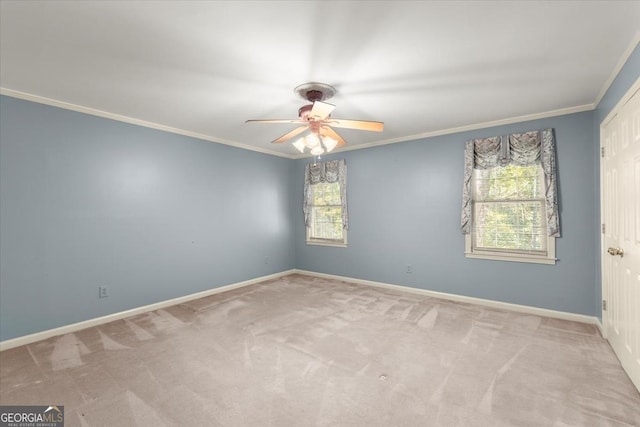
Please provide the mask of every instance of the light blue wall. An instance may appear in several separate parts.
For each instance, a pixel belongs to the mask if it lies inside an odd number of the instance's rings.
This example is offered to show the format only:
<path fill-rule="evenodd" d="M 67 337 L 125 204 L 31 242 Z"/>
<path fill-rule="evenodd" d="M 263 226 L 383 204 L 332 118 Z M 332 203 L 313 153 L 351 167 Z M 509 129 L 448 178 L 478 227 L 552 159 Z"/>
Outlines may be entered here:
<path fill-rule="evenodd" d="M 597 106 L 596 110 L 595 125 L 599 132 L 599 128 L 601 122 L 611 111 L 632 85 L 640 76 L 640 43 L 635 48 Z M 598 132 L 597 138 L 599 142 L 599 133 Z"/>
<path fill-rule="evenodd" d="M 627 60 L 598 105 L 595 111 L 594 122 L 594 140 L 595 162 L 594 166 L 596 170 L 595 180 L 594 184 L 598 190 L 596 197 L 596 204 L 595 209 L 598 214 L 595 226 L 596 230 L 599 230 L 601 221 L 600 214 L 600 196 L 599 192 L 600 178 L 600 159 L 599 155 L 600 139 L 600 125 L 602 122 L 640 76 L 640 45 L 636 45 L 635 49 Z M 595 261 L 596 267 L 596 290 L 595 294 L 597 310 L 597 315 L 602 321 L 602 314 L 600 301 L 602 300 L 601 267 L 601 252 L 600 248 L 601 240 L 601 235 L 599 231 L 596 231 L 596 243 L 598 248 Z"/>
<path fill-rule="evenodd" d="M 294 213 L 295 228 L 296 266 L 302 269 L 444 292 L 601 317 L 599 161 L 599 126 L 601 122 L 640 75 L 640 46 L 637 46 L 594 111 L 450 135 L 327 156 L 347 159 L 350 215 L 349 248 L 330 248 L 306 245 L 300 207 Z M 556 242 L 558 263 L 552 266 L 464 259 L 464 237 L 458 232 L 463 160 L 463 142 L 469 139 L 541 128 L 552 127 L 556 130 L 562 235 Z M 309 160 L 297 160 L 293 178 L 296 182 L 294 205 L 301 206 L 302 178 L 304 166 Z M 406 264 L 413 264 L 413 274 L 404 273 Z"/>
<path fill-rule="evenodd" d="M 2 96 L 0 105 L 0 341 L 7 339 L 294 268 L 290 190 L 292 161 L 285 159 Z M 98 285 L 109 286 L 109 298 L 98 299 Z"/>
<path fill-rule="evenodd" d="M 596 222 L 594 176 L 593 111 L 551 118 L 335 154 L 332 158 L 346 158 L 348 170 L 348 195 L 350 222 L 347 249 L 306 245 L 301 208 L 294 213 L 295 229 L 296 265 L 301 269 L 418 288 L 588 315 L 595 315 L 595 277 L 596 237 L 592 229 Z M 558 262 L 555 266 L 469 259 L 464 258 L 464 237 L 459 230 L 463 168 L 463 146 L 467 139 L 538 129 L 555 128 L 557 143 L 558 179 L 562 237 L 556 240 Z M 296 204 L 301 207 L 304 166 L 310 159 L 296 160 L 295 177 L 298 187 L 295 191 Z M 406 264 L 413 265 L 413 274 L 405 273 Z"/>
<path fill-rule="evenodd" d="M 576 313 L 600 316 L 599 183 L 599 124 L 640 74 L 640 51 L 637 47 L 595 111 L 346 152 L 327 158 L 347 158 L 351 230 L 347 249 L 305 245 L 301 211 L 303 169 L 309 158 L 293 161 L 11 98 L 0 96 L 0 341 L 228 284 L 295 268 Z M 557 241 L 558 264 L 551 266 L 465 259 L 463 254 L 464 238 L 459 230 L 464 140 L 547 127 L 556 129 L 562 235 Z M 108 285 L 110 297 L 97 299 L 97 286 Z M 404 273 L 406 264 L 413 264 L 413 274 Z"/>

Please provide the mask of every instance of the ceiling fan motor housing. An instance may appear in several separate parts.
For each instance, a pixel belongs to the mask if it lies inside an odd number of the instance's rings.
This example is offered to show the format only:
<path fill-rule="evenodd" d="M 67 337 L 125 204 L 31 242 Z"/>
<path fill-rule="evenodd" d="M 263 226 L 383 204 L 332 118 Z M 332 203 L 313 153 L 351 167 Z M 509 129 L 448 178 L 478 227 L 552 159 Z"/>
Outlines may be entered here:
<path fill-rule="evenodd" d="M 321 101 L 325 99 L 326 99 L 322 91 L 318 90 L 310 90 L 306 92 L 306 99 L 311 102 Z"/>
<path fill-rule="evenodd" d="M 323 101 L 331 98 L 336 94 L 335 88 L 327 84 L 323 83 L 313 82 L 308 82 L 310 83 L 305 83 L 298 86 L 294 89 L 294 92 L 304 99 L 310 102 Z"/>

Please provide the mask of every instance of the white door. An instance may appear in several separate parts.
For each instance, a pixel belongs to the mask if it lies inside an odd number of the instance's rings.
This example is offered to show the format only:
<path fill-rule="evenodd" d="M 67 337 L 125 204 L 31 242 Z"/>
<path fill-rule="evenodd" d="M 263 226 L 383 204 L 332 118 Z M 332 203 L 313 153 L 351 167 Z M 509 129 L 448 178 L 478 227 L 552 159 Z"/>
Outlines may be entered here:
<path fill-rule="evenodd" d="M 601 125 L 601 142 L 603 153 L 601 160 L 601 193 L 602 213 L 604 232 L 602 242 L 602 289 L 606 307 L 603 313 L 604 332 L 626 372 L 640 391 L 640 102 L 640 78 Z"/>

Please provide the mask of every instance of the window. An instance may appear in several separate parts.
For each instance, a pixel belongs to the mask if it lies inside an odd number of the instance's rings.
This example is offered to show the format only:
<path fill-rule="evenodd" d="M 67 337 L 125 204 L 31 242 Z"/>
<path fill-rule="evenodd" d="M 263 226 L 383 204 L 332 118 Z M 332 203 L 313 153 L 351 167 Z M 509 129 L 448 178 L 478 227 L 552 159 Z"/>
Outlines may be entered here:
<path fill-rule="evenodd" d="M 346 193 L 346 165 L 343 159 L 308 164 L 305 169 L 304 198 L 303 210 L 306 229 L 306 243 L 313 244 L 346 247 L 347 239 L 348 219 Z"/>
<path fill-rule="evenodd" d="M 473 173 L 473 204 L 472 233 L 467 236 L 467 255 L 489 258 L 510 257 L 514 260 L 525 261 L 547 260 L 551 251 L 551 259 L 555 256 L 553 249 L 553 238 L 548 239 L 546 233 L 546 217 L 544 191 L 544 177 L 542 167 L 538 164 L 527 166 L 511 165 L 484 170 L 475 169 Z"/>
<path fill-rule="evenodd" d="M 312 243 L 339 244 L 346 244 L 346 231 L 343 227 L 342 222 L 342 207 L 340 185 L 336 182 L 332 183 L 320 183 L 311 185 L 310 223 L 307 229 L 307 242 Z"/>
<path fill-rule="evenodd" d="M 477 258 L 550 264 L 555 264 L 555 238 L 560 236 L 555 171 L 555 141 L 552 128 L 543 130 L 468 141 L 465 148 L 465 178 L 463 190 L 462 230 L 465 235 L 465 255 L 469 258 Z"/>

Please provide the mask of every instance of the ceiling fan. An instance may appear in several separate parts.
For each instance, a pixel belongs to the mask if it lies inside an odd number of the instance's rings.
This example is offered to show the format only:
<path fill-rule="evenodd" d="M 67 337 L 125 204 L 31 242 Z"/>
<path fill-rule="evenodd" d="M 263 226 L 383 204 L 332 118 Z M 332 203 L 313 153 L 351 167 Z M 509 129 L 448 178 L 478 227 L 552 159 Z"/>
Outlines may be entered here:
<path fill-rule="evenodd" d="M 347 143 L 332 127 L 379 132 L 383 131 L 384 123 L 375 121 L 352 120 L 331 118 L 331 113 L 335 109 L 335 105 L 324 102 L 335 94 L 335 90 L 332 86 L 322 83 L 312 82 L 297 86 L 293 91 L 310 103 L 300 108 L 298 112 L 299 119 L 283 119 L 247 120 L 246 123 L 289 124 L 300 124 L 300 126 L 272 141 L 272 143 L 282 143 L 309 130 L 309 134 L 296 140 L 293 144 L 302 154 L 307 147 L 311 150 L 311 154 L 318 155 L 331 151 L 336 147 L 341 147 Z"/>

